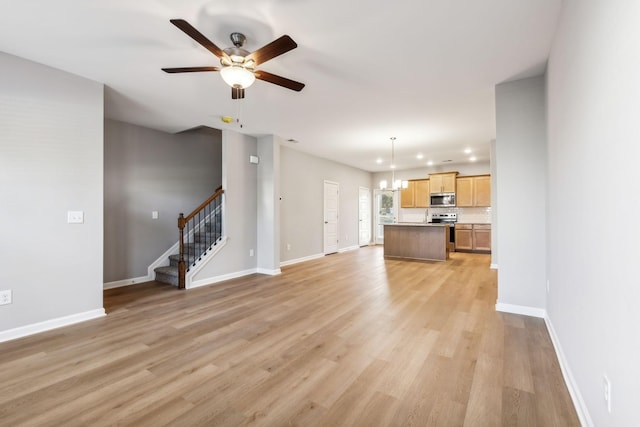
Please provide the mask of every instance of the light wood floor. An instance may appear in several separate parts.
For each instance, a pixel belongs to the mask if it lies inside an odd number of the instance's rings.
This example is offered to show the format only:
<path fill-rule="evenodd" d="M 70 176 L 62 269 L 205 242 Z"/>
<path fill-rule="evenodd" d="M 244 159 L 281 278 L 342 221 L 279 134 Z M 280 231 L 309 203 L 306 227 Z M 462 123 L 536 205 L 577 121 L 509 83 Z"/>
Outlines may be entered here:
<path fill-rule="evenodd" d="M 179 426 L 219 425 L 426 426 L 575 426 L 579 424 L 542 319 L 495 313 L 496 273 L 489 269 L 489 255 L 454 253 L 447 263 L 424 263 L 384 260 L 380 246 L 334 255 L 284 268 L 282 275 L 274 277 L 255 275 L 188 291 L 180 291 L 157 282 L 105 291 L 107 317 L 18 340 L 0 344 L 0 426 L 102 425 Z"/>

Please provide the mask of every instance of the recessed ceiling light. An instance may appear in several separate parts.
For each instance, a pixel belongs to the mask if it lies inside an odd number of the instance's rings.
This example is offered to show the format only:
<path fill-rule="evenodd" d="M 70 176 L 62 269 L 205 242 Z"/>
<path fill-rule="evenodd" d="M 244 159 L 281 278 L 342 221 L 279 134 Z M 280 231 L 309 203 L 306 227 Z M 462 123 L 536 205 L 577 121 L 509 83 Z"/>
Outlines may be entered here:
<path fill-rule="evenodd" d="M 472 162 L 475 162 L 476 161 L 476 157 L 474 156 L 473 156 L 468 159 Z"/>
<path fill-rule="evenodd" d="M 377 164 L 380 164 L 384 161 L 380 158 L 378 158 L 376 161 Z"/>
<path fill-rule="evenodd" d="M 300 142 L 294 139 L 291 138 L 287 140 L 288 142 L 292 143 L 296 143 Z"/>
<path fill-rule="evenodd" d="M 469 148 L 466 148 L 464 151 L 465 154 L 469 154 L 473 151 Z"/>
<path fill-rule="evenodd" d="M 427 164 L 428 166 L 432 166 L 433 165 L 433 161 L 428 161 Z"/>
<path fill-rule="evenodd" d="M 424 157 L 422 153 L 418 153 L 416 157 L 418 160 L 424 159 L 422 158 Z"/>
<path fill-rule="evenodd" d="M 396 167 L 396 165 L 395 164 L 391 164 L 390 167 L 391 169 L 395 169 Z"/>

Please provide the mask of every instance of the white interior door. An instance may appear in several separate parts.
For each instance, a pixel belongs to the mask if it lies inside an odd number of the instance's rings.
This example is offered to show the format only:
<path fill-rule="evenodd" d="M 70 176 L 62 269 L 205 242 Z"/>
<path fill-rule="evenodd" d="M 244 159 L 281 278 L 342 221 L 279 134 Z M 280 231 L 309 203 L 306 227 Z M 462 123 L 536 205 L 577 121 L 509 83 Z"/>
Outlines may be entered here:
<path fill-rule="evenodd" d="M 326 181 L 324 183 L 324 253 L 327 254 L 338 252 L 338 210 L 339 206 L 338 201 L 338 183 Z"/>
<path fill-rule="evenodd" d="M 369 189 L 361 187 L 359 189 L 359 246 L 363 246 L 368 245 L 371 241 L 371 193 Z"/>

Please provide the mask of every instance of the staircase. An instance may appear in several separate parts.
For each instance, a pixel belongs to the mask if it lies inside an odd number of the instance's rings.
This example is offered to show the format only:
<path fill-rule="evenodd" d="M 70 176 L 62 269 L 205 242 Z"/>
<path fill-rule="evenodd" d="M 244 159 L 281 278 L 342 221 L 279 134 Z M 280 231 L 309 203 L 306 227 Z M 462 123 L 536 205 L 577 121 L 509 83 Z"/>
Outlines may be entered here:
<path fill-rule="evenodd" d="M 178 220 L 180 252 L 169 256 L 169 265 L 155 268 L 155 280 L 161 282 L 173 285 L 185 289 L 185 276 L 187 271 L 198 263 L 203 257 L 217 246 L 222 241 L 222 196 L 224 191 L 219 187 L 214 194 L 189 215 L 185 216 L 181 213 Z"/>

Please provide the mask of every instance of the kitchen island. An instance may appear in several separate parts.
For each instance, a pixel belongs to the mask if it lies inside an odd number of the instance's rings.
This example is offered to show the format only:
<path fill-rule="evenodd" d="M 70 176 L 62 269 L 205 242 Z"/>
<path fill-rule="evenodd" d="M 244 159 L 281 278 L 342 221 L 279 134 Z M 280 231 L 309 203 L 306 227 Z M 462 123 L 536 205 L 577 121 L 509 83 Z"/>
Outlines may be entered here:
<path fill-rule="evenodd" d="M 393 223 L 395 224 L 384 224 L 384 254 L 385 258 L 396 258 L 413 260 L 432 261 L 446 261 L 449 257 L 449 224 L 413 223 Z"/>

